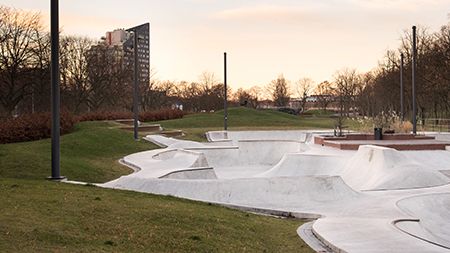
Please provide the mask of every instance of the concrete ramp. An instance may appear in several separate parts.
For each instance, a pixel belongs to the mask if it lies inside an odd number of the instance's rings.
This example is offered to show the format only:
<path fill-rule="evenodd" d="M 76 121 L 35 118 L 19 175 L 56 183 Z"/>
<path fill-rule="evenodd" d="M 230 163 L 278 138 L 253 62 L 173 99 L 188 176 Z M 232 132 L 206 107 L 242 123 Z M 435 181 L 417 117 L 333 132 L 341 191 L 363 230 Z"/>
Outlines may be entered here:
<path fill-rule="evenodd" d="M 163 176 L 162 176 L 158 178 L 165 179 L 186 179 L 190 180 L 195 179 L 217 179 L 216 173 L 215 172 L 213 168 L 203 168 L 199 168 L 183 169 L 175 171 L 171 171 L 171 172 Z"/>
<path fill-rule="evenodd" d="M 160 178 L 172 173 L 184 170 L 191 170 L 194 168 L 205 168 L 209 167 L 207 161 L 202 153 L 180 149 L 167 149 L 165 150 L 156 150 L 141 152 L 124 157 L 123 162 L 128 165 L 139 169 L 139 171 L 128 176 L 129 177 L 154 178 Z"/>
<path fill-rule="evenodd" d="M 386 190 L 403 189 L 420 188 L 437 186 L 449 183 L 449 179 L 441 173 L 437 171 L 428 168 L 422 164 L 412 161 L 404 154 L 394 149 L 369 145 L 360 146 L 356 154 L 350 160 L 347 164 L 342 174 L 344 181 L 351 187 L 358 190 Z"/>
<path fill-rule="evenodd" d="M 339 175 L 344 166 L 346 160 L 345 157 L 339 156 L 326 155 L 310 154 L 295 153 L 293 154 L 285 154 L 278 164 L 269 170 L 256 176 L 259 177 L 285 177 L 306 176 L 327 175 L 331 176 L 335 175 Z"/>
<path fill-rule="evenodd" d="M 440 194 L 432 194 L 417 196 L 400 200 L 397 204 L 399 208 L 415 218 L 418 218 L 418 221 L 405 221 L 397 222 L 396 226 L 403 231 L 411 235 L 432 243 L 437 244 L 450 250 L 450 193 L 444 193 Z"/>
<path fill-rule="evenodd" d="M 198 142 L 184 140 L 174 139 L 176 138 L 167 137 L 160 135 L 147 135 L 144 139 L 153 143 L 161 147 L 179 148 L 203 146 L 203 144 Z"/>
<path fill-rule="evenodd" d="M 209 166 L 216 167 L 244 166 L 251 165 L 267 165 L 272 166 L 278 163 L 286 153 L 294 153 L 303 152 L 309 148 L 303 142 L 284 140 L 242 140 L 237 142 L 237 146 L 202 146 L 186 148 L 184 149 L 198 152 L 204 154 Z"/>
<path fill-rule="evenodd" d="M 210 131 L 206 133 L 207 140 L 211 142 L 230 140 L 235 143 L 241 140 L 288 140 L 304 142 L 307 140 L 311 133 L 307 131 L 297 130 L 275 130 L 273 131 Z"/>
<path fill-rule="evenodd" d="M 226 180 L 169 180 L 147 179 L 139 177 L 125 177 L 103 184 L 103 187 L 124 189 L 157 194 L 169 195 L 196 200 L 264 208 L 273 208 L 280 209 L 297 206 L 302 208 L 302 210 L 314 209 L 317 205 L 322 205 L 326 203 L 349 201 L 356 199 L 360 197 L 360 193 L 356 192 L 346 185 L 340 177 L 323 177 L 318 176 L 314 177 L 280 178 L 257 178 Z"/>

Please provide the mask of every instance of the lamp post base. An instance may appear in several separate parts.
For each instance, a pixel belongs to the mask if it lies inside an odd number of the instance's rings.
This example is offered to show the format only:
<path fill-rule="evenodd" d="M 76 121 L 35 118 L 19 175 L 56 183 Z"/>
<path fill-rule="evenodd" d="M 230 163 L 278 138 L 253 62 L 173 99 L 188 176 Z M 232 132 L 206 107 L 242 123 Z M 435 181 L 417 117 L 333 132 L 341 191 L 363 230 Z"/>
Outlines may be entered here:
<path fill-rule="evenodd" d="M 50 176 L 46 178 L 47 180 L 52 181 L 61 181 L 67 179 L 65 176 L 55 177 Z"/>

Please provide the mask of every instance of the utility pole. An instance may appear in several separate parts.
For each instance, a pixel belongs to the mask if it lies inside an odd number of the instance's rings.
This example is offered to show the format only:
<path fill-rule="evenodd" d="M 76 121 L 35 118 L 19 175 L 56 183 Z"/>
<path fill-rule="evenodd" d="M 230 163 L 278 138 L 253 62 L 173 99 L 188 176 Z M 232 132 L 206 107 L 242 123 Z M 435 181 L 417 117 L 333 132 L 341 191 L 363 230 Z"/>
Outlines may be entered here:
<path fill-rule="evenodd" d="M 136 27 L 134 30 L 134 38 L 133 43 L 134 43 L 133 47 L 134 53 L 134 75 L 133 82 L 134 80 L 133 91 L 133 103 L 134 125 L 134 138 L 136 141 L 139 140 L 138 131 L 138 125 L 139 107 L 138 109 L 139 103 L 138 104 L 139 94 L 139 71 L 138 50 L 138 30 Z"/>
<path fill-rule="evenodd" d="M 50 180 L 60 180 L 64 178 L 60 174 L 60 86 L 59 55 L 59 5 L 58 0 L 51 0 L 51 11 L 50 9 L 51 17 L 51 102 L 52 118 L 51 141 L 51 168 L 52 170 L 51 177 L 47 178 Z"/>
<path fill-rule="evenodd" d="M 400 111 L 401 122 L 405 121 L 404 120 L 404 97 L 403 78 L 404 57 L 404 55 L 402 52 L 400 55 L 400 103 L 401 113 Z"/>
<path fill-rule="evenodd" d="M 227 99 L 227 54 L 228 53 L 224 52 L 224 129 L 226 132 L 227 128 L 228 114 L 227 108 L 228 110 Z"/>
<path fill-rule="evenodd" d="M 140 96 L 139 91 L 140 83 L 145 83 L 150 82 L 150 68 L 149 70 L 150 62 L 148 56 L 141 56 L 149 52 L 150 28 L 150 23 L 146 23 L 141 25 L 130 28 L 125 31 L 132 33 L 132 40 L 130 39 L 126 41 L 126 46 L 127 50 L 134 49 L 131 51 L 133 54 L 133 73 L 133 114 L 134 122 L 133 120 L 134 132 L 134 138 L 137 142 L 139 139 L 138 133 Z M 148 68 L 144 73 L 148 73 L 148 79 L 143 77 L 140 75 L 143 67 Z"/>
<path fill-rule="evenodd" d="M 416 135 L 417 133 L 417 125 L 416 116 L 417 112 L 416 105 L 416 82 L 415 84 L 416 64 L 417 51 L 416 44 L 416 26 L 413 26 L 412 29 L 412 80 L 412 116 L 413 130 L 413 134 Z"/>

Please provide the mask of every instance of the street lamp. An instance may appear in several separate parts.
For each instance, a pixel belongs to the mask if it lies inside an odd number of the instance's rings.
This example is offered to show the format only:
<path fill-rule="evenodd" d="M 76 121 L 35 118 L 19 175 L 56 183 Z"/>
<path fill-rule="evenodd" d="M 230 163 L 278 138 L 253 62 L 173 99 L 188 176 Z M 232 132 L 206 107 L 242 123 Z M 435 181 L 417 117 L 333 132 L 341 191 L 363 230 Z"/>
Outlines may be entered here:
<path fill-rule="evenodd" d="M 60 87 L 59 80 L 60 76 L 59 67 L 59 5 L 58 0 L 51 0 L 51 11 L 50 9 L 51 17 L 51 104 L 52 118 L 51 141 L 51 166 L 52 172 L 50 177 L 47 178 L 50 180 L 60 180 L 66 178 L 60 175 Z"/>
<path fill-rule="evenodd" d="M 133 46 L 132 46 L 134 54 L 134 60 L 133 58 L 134 63 L 133 86 L 133 100 L 134 130 L 134 138 L 136 141 L 139 140 L 138 131 L 139 103 L 139 84 L 140 80 L 139 76 L 140 68 L 138 50 L 138 41 L 145 39 L 143 34 L 140 33 L 141 30 L 145 31 L 149 31 L 149 23 L 145 23 L 147 24 L 140 25 L 126 30 L 133 33 Z M 150 77 L 149 71 L 147 76 Z"/>
<path fill-rule="evenodd" d="M 416 42 L 416 26 L 413 26 L 412 29 L 412 116 L 413 130 L 413 134 L 416 135 L 417 131 L 417 125 L 416 116 L 417 112 L 416 105 L 416 82 L 415 77 L 416 71 L 416 59 L 417 55 Z"/>
<path fill-rule="evenodd" d="M 226 132 L 227 128 L 228 114 L 227 108 L 228 110 L 227 99 L 227 54 L 228 53 L 224 52 L 224 129 Z"/>
<path fill-rule="evenodd" d="M 400 55 L 400 106 L 401 110 L 400 115 L 402 123 L 404 120 L 404 101 L 403 95 L 404 97 L 403 86 L 403 75 L 404 59 L 404 55 L 402 52 Z"/>

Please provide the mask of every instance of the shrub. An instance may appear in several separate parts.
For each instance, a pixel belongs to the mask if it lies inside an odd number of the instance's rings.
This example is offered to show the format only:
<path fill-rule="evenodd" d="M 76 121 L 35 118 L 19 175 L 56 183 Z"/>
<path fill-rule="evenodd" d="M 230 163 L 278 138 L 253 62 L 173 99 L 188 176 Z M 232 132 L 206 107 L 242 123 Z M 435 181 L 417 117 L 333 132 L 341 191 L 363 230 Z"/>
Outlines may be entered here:
<path fill-rule="evenodd" d="M 188 113 L 185 112 L 177 109 L 161 109 L 163 110 L 153 111 L 149 111 L 140 113 L 139 118 L 139 120 L 143 122 L 152 121 L 157 121 L 181 118 Z"/>
<path fill-rule="evenodd" d="M 94 112 L 91 112 L 76 116 L 76 120 L 79 122 L 88 121 L 96 121 L 109 120 L 128 119 L 133 117 L 133 116 L 132 112 L 128 112 L 108 111 L 98 111 Z"/>
<path fill-rule="evenodd" d="M 298 115 L 300 111 L 301 110 L 291 109 L 293 108 L 288 108 L 282 107 L 284 108 L 278 108 L 277 110 L 280 112 L 286 113 L 294 115 Z"/>
<path fill-rule="evenodd" d="M 0 122 L 0 144 L 30 141 L 48 138 L 51 136 L 51 113 L 35 113 L 33 114 L 27 114 Z M 65 134 L 70 132 L 76 122 L 87 121 L 109 120 L 126 119 L 132 118 L 133 114 L 130 112 L 123 112 L 105 111 L 93 112 L 81 115 L 75 117 L 67 111 L 61 111 L 60 128 L 61 134 Z M 187 113 L 179 110 L 167 109 L 162 110 L 143 112 L 140 113 L 139 118 L 142 121 L 156 121 L 181 118 Z"/>
<path fill-rule="evenodd" d="M 150 121 L 156 121 L 174 119 L 181 118 L 187 114 L 183 111 L 176 109 L 162 109 L 160 110 L 139 112 L 139 120 L 143 122 Z M 112 120 L 125 119 L 129 119 L 133 118 L 133 112 L 102 111 L 98 111 L 96 112 L 92 112 L 80 115 L 76 117 L 77 121 L 91 121 Z"/>
<path fill-rule="evenodd" d="M 30 141 L 48 138 L 51 136 L 51 113 L 35 113 L 33 114 L 28 114 L 20 116 L 16 118 L 8 119 L 0 123 L 0 144 L 19 142 Z M 70 132 L 72 130 L 75 123 L 74 117 L 68 112 L 64 111 L 65 112 L 61 112 L 60 124 L 60 128 L 61 134 L 65 134 Z"/>

